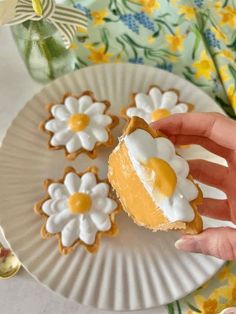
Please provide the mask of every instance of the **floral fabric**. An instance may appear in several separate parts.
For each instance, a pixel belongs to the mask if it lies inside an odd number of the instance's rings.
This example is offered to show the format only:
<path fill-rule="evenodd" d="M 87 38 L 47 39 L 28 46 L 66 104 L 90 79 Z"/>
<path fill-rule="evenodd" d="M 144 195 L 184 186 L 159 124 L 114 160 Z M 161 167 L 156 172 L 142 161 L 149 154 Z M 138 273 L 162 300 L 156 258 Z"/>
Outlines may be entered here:
<path fill-rule="evenodd" d="M 86 13 L 89 19 L 88 34 L 78 30 L 77 37 L 71 48 L 76 50 L 78 68 L 92 64 L 112 62 L 129 62 L 149 65 L 173 72 L 192 82 L 201 88 L 213 98 L 231 117 L 235 118 L 236 106 L 236 70 L 235 66 L 236 54 L 236 0 L 225 0 L 219 1 L 205 0 L 90 0 L 74 0 L 73 5 Z"/>
<path fill-rule="evenodd" d="M 94 64 L 112 62 L 128 62 L 151 65 L 177 74 L 190 81 L 208 93 L 231 117 L 235 119 L 236 105 L 236 0 L 209 1 L 202 0 L 87 0 L 74 1 L 73 6 L 82 9 L 87 15 L 89 19 L 89 26 L 88 33 L 84 33 L 79 29 L 75 41 L 71 47 L 77 55 L 77 68 Z M 223 269 L 201 288 L 185 298 L 168 305 L 165 310 L 171 314 L 192 313 L 215 314 L 227 307 L 236 305 L 236 262 L 227 264 Z"/>
<path fill-rule="evenodd" d="M 227 308 L 236 306 L 236 262 L 227 262 L 225 266 L 211 279 L 207 282 L 200 288 L 190 295 L 178 301 L 178 300 L 168 305 L 167 306 L 167 314 L 194 314 L 198 313 L 207 314 L 218 314 L 222 311 Z"/>

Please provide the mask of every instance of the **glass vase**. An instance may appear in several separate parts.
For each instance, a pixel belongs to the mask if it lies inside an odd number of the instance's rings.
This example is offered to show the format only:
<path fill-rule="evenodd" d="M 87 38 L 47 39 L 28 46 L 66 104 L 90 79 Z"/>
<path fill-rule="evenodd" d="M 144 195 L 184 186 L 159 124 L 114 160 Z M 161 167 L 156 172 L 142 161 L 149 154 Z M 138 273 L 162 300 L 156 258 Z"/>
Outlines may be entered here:
<path fill-rule="evenodd" d="M 19 51 L 31 76 L 37 81 L 44 83 L 56 78 L 75 69 L 76 59 L 71 49 L 66 49 L 59 33 L 53 24 L 45 20 L 38 21 L 27 21 L 21 24 L 15 25 L 11 27 L 13 36 Z"/>

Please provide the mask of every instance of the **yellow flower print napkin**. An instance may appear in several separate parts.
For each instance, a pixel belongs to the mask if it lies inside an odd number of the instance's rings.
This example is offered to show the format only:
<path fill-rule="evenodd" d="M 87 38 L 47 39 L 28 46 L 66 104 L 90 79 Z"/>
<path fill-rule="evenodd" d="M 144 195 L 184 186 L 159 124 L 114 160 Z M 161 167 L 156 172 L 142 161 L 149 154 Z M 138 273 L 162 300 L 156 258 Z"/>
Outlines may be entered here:
<path fill-rule="evenodd" d="M 167 306 L 167 314 L 194 314 L 198 313 L 207 314 L 218 314 L 222 311 L 227 308 L 236 306 L 236 262 L 227 262 L 225 266 L 211 279 L 193 293 L 187 297 L 181 300 L 178 300 L 168 305 Z"/>
<path fill-rule="evenodd" d="M 89 19 L 89 28 L 87 34 L 79 30 L 72 46 L 77 56 L 77 67 L 80 68 L 92 64 L 111 62 L 128 62 L 146 64 L 161 68 L 175 73 L 192 82 L 207 92 L 231 117 L 235 118 L 236 106 L 236 69 L 235 65 L 236 53 L 236 0 L 224 0 L 220 1 L 204 0 L 103 0 L 97 1 L 75 0 L 74 6 L 84 11 Z"/>

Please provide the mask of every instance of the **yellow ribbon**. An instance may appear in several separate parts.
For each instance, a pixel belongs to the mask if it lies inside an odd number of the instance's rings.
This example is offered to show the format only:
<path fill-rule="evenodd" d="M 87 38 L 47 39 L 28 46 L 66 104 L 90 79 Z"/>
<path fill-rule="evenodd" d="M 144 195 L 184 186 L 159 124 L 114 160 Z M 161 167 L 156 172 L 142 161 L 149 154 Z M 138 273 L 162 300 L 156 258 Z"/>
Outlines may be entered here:
<path fill-rule="evenodd" d="M 37 16 L 42 16 L 43 11 L 42 4 L 40 0 L 32 0 L 32 5 L 35 12 Z"/>

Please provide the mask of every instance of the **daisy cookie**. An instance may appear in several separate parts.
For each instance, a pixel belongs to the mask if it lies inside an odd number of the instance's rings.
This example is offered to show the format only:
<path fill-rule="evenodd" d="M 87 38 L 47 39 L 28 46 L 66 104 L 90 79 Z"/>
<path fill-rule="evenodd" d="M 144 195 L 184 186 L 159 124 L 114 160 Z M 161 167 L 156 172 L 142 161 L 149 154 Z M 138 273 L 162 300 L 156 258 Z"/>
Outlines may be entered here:
<path fill-rule="evenodd" d="M 173 229 L 182 230 L 187 233 L 199 233 L 202 229 L 202 220 L 197 211 L 197 205 L 201 203 L 202 199 L 202 193 L 189 174 L 189 170 L 188 163 L 180 156 L 176 154 L 175 148 L 171 142 L 153 129 L 141 118 L 133 117 L 130 122 L 118 145 L 109 157 L 109 163 L 108 178 L 123 206 L 123 209 L 133 218 L 134 222 L 138 224 L 154 231 L 159 230 L 168 230 Z"/>
<path fill-rule="evenodd" d="M 122 113 L 127 120 L 135 116 L 139 117 L 143 119 L 148 123 L 150 123 L 166 117 L 172 114 L 179 113 L 185 113 L 193 109 L 193 105 L 185 103 L 179 101 L 179 96 L 177 90 L 171 90 L 163 91 L 157 86 L 151 86 L 147 94 L 141 93 L 137 93 L 132 95 L 132 101 L 130 105 L 126 109 L 122 110 Z"/>
<path fill-rule="evenodd" d="M 41 234 L 42 238 L 46 239 L 55 235 L 58 239 L 60 254 L 67 254 L 73 251 L 77 245 L 81 245 L 85 247 L 88 252 L 95 252 L 99 246 L 99 240 L 103 234 L 112 236 L 117 233 L 117 228 L 114 221 L 115 216 L 119 209 L 119 205 L 113 196 L 107 180 L 99 180 L 96 167 L 92 167 L 83 173 L 78 173 L 72 168 L 67 168 L 62 179 L 57 181 L 49 180 L 45 180 L 46 196 L 35 204 L 35 212 L 46 219 L 46 223 L 41 227 Z"/>
<path fill-rule="evenodd" d="M 114 141 L 111 131 L 118 123 L 118 117 L 108 114 L 107 111 L 110 106 L 110 102 L 106 101 L 97 101 L 94 97 L 92 92 L 86 91 L 79 96 L 65 95 L 61 104 L 50 104 L 47 108 L 49 114 L 49 118 L 40 124 L 40 128 L 51 136 L 48 143 L 48 148 L 54 150 L 64 149 L 66 157 L 70 160 L 74 160 L 80 153 L 86 153 L 91 158 L 96 158 L 98 146 L 111 146 Z"/>

